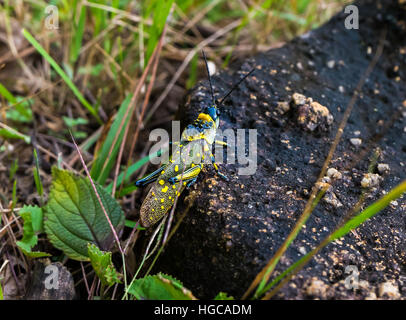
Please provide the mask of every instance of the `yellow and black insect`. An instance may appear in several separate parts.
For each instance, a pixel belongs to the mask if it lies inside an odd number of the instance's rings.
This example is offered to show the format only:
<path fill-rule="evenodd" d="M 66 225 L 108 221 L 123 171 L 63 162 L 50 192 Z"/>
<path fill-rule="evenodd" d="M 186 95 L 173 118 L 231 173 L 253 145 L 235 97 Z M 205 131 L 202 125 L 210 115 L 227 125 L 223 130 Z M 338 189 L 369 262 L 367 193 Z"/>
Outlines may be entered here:
<path fill-rule="evenodd" d="M 142 227 L 148 227 L 154 224 L 164 217 L 172 206 L 176 197 L 178 197 L 184 189 L 190 187 L 196 180 L 198 175 L 202 169 L 204 164 L 211 163 L 219 175 L 226 180 L 229 179 L 219 171 L 211 150 L 214 142 L 225 145 L 223 141 L 215 141 L 216 132 L 219 125 L 219 108 L 225 100 L 237 86 L 249 76 L 255 69 L 253 69 L 235 84 L 223 98 L 217 104 L 214 96 L 213 89 L 210 75 L 205 54 L 203 53 L 209 80 L 212 100 L 212 104 L 204 109 L 198 116 L 194 123 L 187 126 L 182 133 L 180 142 L 176 144 L 176 147 L 169 161 L 157 170 L 136 182 L 136 186 L 143 187 L 150 183 L 155 182 L 142 204 L 140 212 L 140 219 Z"/>

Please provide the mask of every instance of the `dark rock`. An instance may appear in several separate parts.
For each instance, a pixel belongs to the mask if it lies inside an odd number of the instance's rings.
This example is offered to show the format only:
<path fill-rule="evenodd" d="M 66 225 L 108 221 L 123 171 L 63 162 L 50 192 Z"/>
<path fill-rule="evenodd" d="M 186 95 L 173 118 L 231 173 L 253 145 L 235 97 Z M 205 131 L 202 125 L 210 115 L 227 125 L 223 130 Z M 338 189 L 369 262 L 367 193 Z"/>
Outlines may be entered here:
<path fill-rule="evenodd" d="M 304 251 L 308 252 L 332 231 L 358 200 L 362 191 L 360 183 L 372 159 L 373 149 L 360 159 L 361 152 L 378 133 L 383 137 L 374 145 L 382 149 L 378 161 L 389 165 L 391 171 L 383 177 L 376 191 L 365 203 L 370 204 L 406 178 L 406 134 L 404 129 L 406 120 L 399 111 L 406 100 L 406 9 L 397 1 L 364 1 L 356 2 L 360 12 L 359 30 L 348 30 L 343 26 L 346 15 L 344 10 L 323 26 L 295 39 L 284 46 L 256 56 L 213 78 L 216 97 L 220 97 L 243 75 L 256 65 L 256 70 L 230 97 L 221 109 L 220 129 L 258 129 L 258 166 L 255 175 L 238 175 L 239 164 L 222 164 L 219 169 L 230 177 L 227 183 L 215 175 L 214 170 L 206 168 L 188 195 L 196 198 L 185 218 L 155 267 L 180 279 L 197 297 L 212 298 L 220 291 L 225 291 L 238 298 L 245 292 L 252 280 L 285 240 L 304 208 L 309 192 L 316 180 L 353 91 L 376 51 L 382 29 L 388 29 L 382 56 L 363 88 L 351 115 L 331 165 L 342 173 L 342 178 L 333 183 L 331 190 L 343 205 L 334 207 L 324 201 L 319 203 L 310 218 L 277 267 L 276 272 L 281 272 L 301 257 Z M 399 293 L 404 299 L 405 291 L 398 278 L 406 276 L 406 242 L 405 203 L 404 198 L 387 208 L 352 233 L 329 245 L 280 291 L 277 297 L 290 299 L 315 298 L 363 299 L 376 297 L 379 284 L 390 281 L 399 288 Z M 327 108 L 334 118 L 329 130 L 318 133 L 300 130 L 291 111 L 285 113 L 275 109 L 281 101 L 289 102 L 295 92 L 311 98 Z M 192 92 L 190 102 L 180 108 L 179 113 L 183 126 L 193 121 L 205 103 L 210 104 L 208 81 Z M 345 269 L 348 264 L 356 265 L 363 290 L 348 290 L 343 284 L 346 277 Z M 354 148 L 349 141 L 356 131 L 362 132 L 360 138 L 365 142 L 358 148 Z M 177 216 L 184 212 L 188 202 L 186 197 L 176 208 Z"/>
<path fill-rule="evenodd" d="M 60 263 L 50 263 L 49 259 L 41 259 L 35 261 L 34 269 L 31 280 L 25 299 L 30 300 L 71 300 L 75 298 L 74 282 L 71 273 Z"/>

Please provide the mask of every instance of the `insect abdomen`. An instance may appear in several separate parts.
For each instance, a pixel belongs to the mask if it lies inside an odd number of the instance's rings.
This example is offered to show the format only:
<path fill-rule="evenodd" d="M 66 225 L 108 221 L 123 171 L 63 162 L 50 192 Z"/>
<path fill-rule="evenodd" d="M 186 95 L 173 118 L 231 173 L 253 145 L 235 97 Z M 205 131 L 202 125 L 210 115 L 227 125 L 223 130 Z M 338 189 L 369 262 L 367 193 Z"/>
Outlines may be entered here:
<path fill-rule="evenodd" d="M 150 190 L 141 207 L 140 214 L 141 225 L 144 227 L 148 227 L 154 224 L 160 220 L 168 211 L 172 206 L 175 200 L 177 194 L 179 196 L 185 186 L 182 186 L 178 193 L 179 183 L 172 184 L 159 178 Z"/>

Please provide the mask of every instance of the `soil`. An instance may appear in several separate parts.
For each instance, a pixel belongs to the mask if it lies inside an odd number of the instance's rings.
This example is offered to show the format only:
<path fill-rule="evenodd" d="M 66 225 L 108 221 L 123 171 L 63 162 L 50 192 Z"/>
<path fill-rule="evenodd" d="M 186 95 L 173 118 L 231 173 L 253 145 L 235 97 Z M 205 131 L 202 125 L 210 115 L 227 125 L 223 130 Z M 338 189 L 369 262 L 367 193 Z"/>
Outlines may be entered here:
<path fill-rule="evenodd" d="M 329 168 L 338 169 L 337 179 L 317 207 L 276 268 L 275 276 L 313 248 L 330 233 L 357 202 L 363 191 L 367 192 L 364 208 L 406 178 L 406 4 L 402 1 L 375 1 L 357 1 L 360 17 L 358 30 L 345 28 L 344 22 L 347 15 L 344 10 L 321 27 L 295 39 L 283 46 L 234 65 L 213 78 L 216 98 L 223 96 L 240 77 L 256 66 L 256 72 L 247 78 L 222 106 L 220 128 L 225 129 L 257 129 L 257 173 L 245 176 L 238 174 L 239 164 L 222 164 L 219 169 L 229 177 L 229 183 L 217 176 L 212 168 L 205 169 L 194 186 L 186 192 L 177 207 L 177 217 L 186 210 L 190 199 L 194 200 L 183 221 L 154 268 L 177 277 L 199 298 L 212 298 L 220 291 L 225 291 L 237 298 L 241 297 L 253 279 L 280 246 L 295 224 L 303 210 L 313 185 L 316 181 L 349 101 L 360 78 L 370 63 L 378 47 L 383 29 L 387 29 L 382 56 L 363 87 Z M 354 231 L 327 246 L 277 294 L 276 299 L 375 299 L 406 298 L 406 206 L 404 197 L 399 199 Z M 210 103 L 210 92 L 207 80 L 195 88 L 177 113 L 183 125 L 191 123 L 204 106 Z M 346 289 L 344 280 L 351 274 L 345 272 L 348 266 L 355 266 L 359 272 L 359 289 Z M 293 93 L 299 93 L 310 99 L 303 106 L 292 101 Z M 372 166 L 371 173 L 379 175 L 362 181 L 371 164 L 386 164 L 390 167 Z"/>

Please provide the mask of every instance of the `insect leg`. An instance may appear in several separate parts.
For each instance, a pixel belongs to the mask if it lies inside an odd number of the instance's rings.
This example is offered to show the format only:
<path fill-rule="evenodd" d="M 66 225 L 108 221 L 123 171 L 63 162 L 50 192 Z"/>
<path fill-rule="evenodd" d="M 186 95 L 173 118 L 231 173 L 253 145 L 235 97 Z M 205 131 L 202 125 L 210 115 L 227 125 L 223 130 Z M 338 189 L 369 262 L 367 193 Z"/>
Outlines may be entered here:
<path fill-rule="evenodd" d="M 227 146 L 229 145 L 225 142 L 217 140 L 215 140 L 215 143 L 219 145 L 226 146 Z"/>
<path fill-rule="evenodd" d="M 143 187 L 149 184 L 150 183 L 154 182 L 164 169 L 165 169 L 166 165 L 164 165 L 158 169 L 145 177 L 137 181 L 136 182 L 136 186 L 141 187 Z"/>
<path fill-rule="evenodd" d="M 202 168 L 202 165 L 200 164 L 186 170 L 183 174 L 180 174 L 174 177 L 169 178 L 168 181 L 173 184 L 177 183 L 181 181 L 186 182 L 195 179 L 200 172 Z"/>
<path fill-rule="evenodd" d="M 216 163 L 215 164 L 215 159 L 214 155 L 210 152 L 210 158 L 214 167 L 214 170 L 215 168 L 217 174 L 226 181 L 229 181 L 229 178 L 225 175 L 220 172 L 219 173 L 219 169 Z"/>
<path fill-rule="evenodd" d="M 197 178 L 196 176 L 195 178 L 191 179 L 187 184 L 186 188 L 189 188 L 196 182 Z"/>

